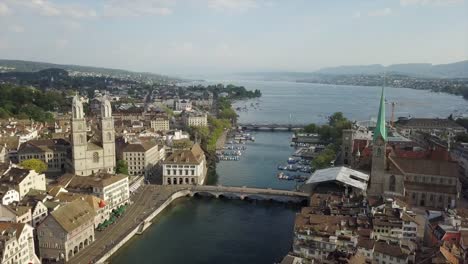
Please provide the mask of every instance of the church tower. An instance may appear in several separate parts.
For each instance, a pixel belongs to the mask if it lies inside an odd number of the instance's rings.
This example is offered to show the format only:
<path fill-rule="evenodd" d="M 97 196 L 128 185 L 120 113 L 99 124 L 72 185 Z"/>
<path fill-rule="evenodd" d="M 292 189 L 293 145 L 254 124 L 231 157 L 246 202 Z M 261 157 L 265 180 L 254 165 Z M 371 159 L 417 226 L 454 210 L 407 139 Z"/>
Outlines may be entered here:
<path fill-rule="evenodd" d="M 381 95 L 380 104 L 377 122 L 373 137 L 372 162 L 371 172 L 370 179 L 370 187 L 368 190 L 368 194 L 374 196 L 383 195 L 384 189 L 384 183 L 386 156 L 386 145 L 387 137 L 385 117 L 385 106 L 384 87 L 382 87 L 382 91 Z"/>
<path fill-rule="evenodd" d="M 108 99 L 104 97 L 101 103 L 101 134 L 103 153 L 103 166 L 104 170 L 108 173 L 114 173 L 116 164 L 115 143 L 115 136 L 114 121 L 112 115 L 112 110 L 111 105 Z"/>
<path fill-rule="evenodd" d="M 87 140 L 87 132 L 86 121 L 84 117 L 83 105 L 78 95 L 75 95 L 72 102 L 72 118 L 71 122 L 72 142 L 72 157 L 74 172 L 77 175 L 84 175 L 86 172 L 86 162 Z"/>

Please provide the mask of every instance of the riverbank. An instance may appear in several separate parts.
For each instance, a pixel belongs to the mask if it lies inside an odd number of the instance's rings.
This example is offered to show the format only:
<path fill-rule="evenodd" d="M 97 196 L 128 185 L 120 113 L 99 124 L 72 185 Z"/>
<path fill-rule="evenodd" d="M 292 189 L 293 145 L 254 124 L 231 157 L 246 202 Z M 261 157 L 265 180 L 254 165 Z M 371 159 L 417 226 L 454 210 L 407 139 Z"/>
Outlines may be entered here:
<path fill-rule="evenodd" d="M 168 206 L 174 201 L 182 197 L 193 196 L 197 193 L 209 194 L 217 198 L 222 195 L 225 197 L 235 197 L 242 200 L 252 200 L 249 198 L 270 201 L 272 198 L 276 201 L 290 203 L 301 203 L 309 198 L 307 194 L 282 190 L 232 187 L 214 186 L 174 186 L 144 185 L 134 198 L 133 203 L 129 206 L 125 215 L 107 229 L 103 231 L 95 233 L 95 241 L 88 247 L 83 249 L 73 256 L 69 263 L 103 263 L 131 239 L 137 234 L 141 234 L 153 223 L 153 219 L 157 216 Z"/>

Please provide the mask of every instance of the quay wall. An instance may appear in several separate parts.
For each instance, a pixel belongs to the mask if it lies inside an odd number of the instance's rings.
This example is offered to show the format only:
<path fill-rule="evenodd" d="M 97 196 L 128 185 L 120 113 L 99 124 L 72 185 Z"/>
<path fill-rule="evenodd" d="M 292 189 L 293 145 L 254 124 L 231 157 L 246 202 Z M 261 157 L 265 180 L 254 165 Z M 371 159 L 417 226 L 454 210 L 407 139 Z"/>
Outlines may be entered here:
<path fill-rule="evenodd" d="M 135 228 L 129 231 L 130 232 L 111 248 L 109 248 L 107 252 L 94 263 L 104 263 L 108 259 L 116 252 L 135 235 L 143 233 L 152 223 L 152 220 L 164 210 L 168 206 L 174 201 L 182 197 L 193 196 L 194 192 L 188 189 L 184 189 L 186 190 L 181 190 L 174 193 L 160 206 L 153 211 L 150 215 L 147 216 L 141 224 L 136 226 Z M 299 199 L 292 197 L 284 197 L 283 202 L 290 201 L 299 202 L 303 199 Z M 139 230 L 142 223 L 143 227 Z M 198 192 L 203 192 L 202 190 Z"/>
<path fill-rule="evenodd" d="M 169 205 L 174 201 L 179 198 L 187 196 L 191 192 L 188 190 L 182 190 L 173 194 L 160 206 L 152 213 L 147 217 L 145 218 L 144 223 L 143 231 L 142 229 L 141 232 L 145 231 L 151 224 L 151 221 Z M 129 232 L 129 234 L 122 239 L 106 252 L 107 253 L 95 262 L 97 263 L 104 263 L 108 259 L 116 252 L 126 243 L 134 236 L 138 233 L 140 226 L 139 224 L 138 226 Z"/>

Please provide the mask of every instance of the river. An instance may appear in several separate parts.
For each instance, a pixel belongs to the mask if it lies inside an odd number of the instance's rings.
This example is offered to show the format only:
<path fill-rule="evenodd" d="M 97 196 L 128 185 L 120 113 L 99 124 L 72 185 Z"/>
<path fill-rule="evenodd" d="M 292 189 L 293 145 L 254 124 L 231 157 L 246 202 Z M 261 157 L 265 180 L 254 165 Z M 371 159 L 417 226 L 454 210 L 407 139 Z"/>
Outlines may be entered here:
<path fill-rule="evenodd" d="M 279 204 L 201 198 L 195 199 L 184 198 L 176 202 L 155 219 L 155 224 L 142 235 L 133 239 L 111 259 L 111 263 L 249 263 L 270 264 L 281 259 L 291 247 L 294 216 L 298 209 Z M 240 122 L 259 123 L 306 123 L 313 122 L 322 123 L 326 121 L 326 117 L 336 111 L 341 111 L 349 118 L 355 120 L 364 120 L 376 115 L 381 90 L 377 87 L 341 86 L 284 82 L 245 81 L 222 81 L 222 83 L 231 83 L 244 86 L 248 89 L 261 89 L 263 97 L 249 101 L 237 102 L 236 107 L 247 106 L 248 110 L 240 112 Z M 247 149 L 239 161 L 223 161 L 218 164 L 218 183 L 225 185 L 286 189 L 292 189 L 296 186 L 293 182 L 281 181 L 276 178 L 276 166 L 280 163 L 285 162 L 293 150 L 289 145 L 291 134 L 287 132 L 257 132 L 255 142 L 246 143 Z M 446 117 L 451 114 L 467 113 L 468 105 L 461 97 L 425 91 L 399 88 L 386 88 L 387 101 L 397 103 L 395 112 L 397 116 Z"/>

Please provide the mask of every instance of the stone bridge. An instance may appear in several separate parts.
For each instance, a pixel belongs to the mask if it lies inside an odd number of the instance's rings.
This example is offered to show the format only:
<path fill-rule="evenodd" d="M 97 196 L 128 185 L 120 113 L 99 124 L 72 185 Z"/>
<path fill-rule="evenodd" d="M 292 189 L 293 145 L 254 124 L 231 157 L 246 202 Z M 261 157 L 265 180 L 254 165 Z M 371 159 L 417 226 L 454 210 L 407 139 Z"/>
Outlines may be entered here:
<path fill-rule="evenodd" d="M 238 126 L 239 126 L 244 130 L 260 130 L 279 131 L 295 131 L 303 129 L 306 125 L 307 124 L 257 124 L 239 123 Z"/>
<path fill-rule="evenodd" d="M 212 196 L 218 198 L 234 198 L 244 200 L 270 200 L 284 202 L 295 202 L 300 203 L 308 201 L 310 196 L 308 193 L 293 191 L 282 190 L 267 188 L 269 189 L 255 188 L 244 187 L 240 187 L 220 186 L 222 185 L 214 186 L 202 185 L 200 186 L 188 186 L 184 188 L 188 196 Z"/>

